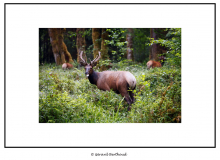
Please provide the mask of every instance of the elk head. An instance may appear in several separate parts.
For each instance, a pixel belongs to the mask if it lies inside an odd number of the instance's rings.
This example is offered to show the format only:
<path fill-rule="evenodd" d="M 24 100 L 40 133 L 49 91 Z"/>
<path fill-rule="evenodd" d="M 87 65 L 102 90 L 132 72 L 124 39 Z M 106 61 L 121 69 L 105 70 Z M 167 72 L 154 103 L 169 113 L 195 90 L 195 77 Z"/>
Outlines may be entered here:
<path fill-rule="evenodd" d="M 99 54 L 95 59 L 91 61 L 90 59 L 90 63 L 87 63 L 82 57 L 83 51 L 81 51 L 80 56 L 80 64 L 85 67 L 85 74 L 88 78 L 93 72 L 93 67 L 97 65 L 98 60 L 100 59 L 101 55 L 100 56 L 101 52 L 100 51 L 98 52 Z"/>

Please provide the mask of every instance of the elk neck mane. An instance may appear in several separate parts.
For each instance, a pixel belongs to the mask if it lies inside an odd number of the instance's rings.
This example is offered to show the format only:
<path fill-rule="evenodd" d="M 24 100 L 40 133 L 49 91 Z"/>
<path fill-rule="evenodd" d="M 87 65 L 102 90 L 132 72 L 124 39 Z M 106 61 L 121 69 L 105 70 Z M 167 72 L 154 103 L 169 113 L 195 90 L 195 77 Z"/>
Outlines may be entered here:
<path fill-rule="evenodd" d="M 93 84 L 97 85 L 97 83 L 99 76 L 99 72 L 97 72 L 93 70 L 92 74 L 90 74 L 88 78 L 91 84 Z"/>

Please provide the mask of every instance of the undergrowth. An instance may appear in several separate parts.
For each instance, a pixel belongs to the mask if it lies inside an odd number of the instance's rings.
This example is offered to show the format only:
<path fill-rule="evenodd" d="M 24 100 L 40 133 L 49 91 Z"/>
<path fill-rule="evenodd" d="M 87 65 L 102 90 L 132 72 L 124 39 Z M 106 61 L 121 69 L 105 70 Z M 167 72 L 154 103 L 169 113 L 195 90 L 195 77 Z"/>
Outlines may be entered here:
<path fill-rule="evenodd" d="M 68 70 L 63 70 L 61 66 L 57 66 L 54 64 L 46 64 L 43 66 L 39 66 L 39 122 L 42 123 L 162 123 L 181 122 L 181 68 L 173 68 L 166 66 L 147 70 L 145 65 L 122 61 L 119 63 L 113 64 L 111 70 L 130 71 L 135 76 L 137 81 L 136 90 L 134 90 L 136 101 L 131 107 L 131 111 L 127 111 L 128 104 L 124 101 L 124 97 L 119 94 L 114 93 L 113 91 L 107 92 L 99 90 L 95 85 L 90 84 L 84 73 L 84 68 L 75 68 Z M 96 67 L 95 71 L 99 71 L 99 67 Z"/>

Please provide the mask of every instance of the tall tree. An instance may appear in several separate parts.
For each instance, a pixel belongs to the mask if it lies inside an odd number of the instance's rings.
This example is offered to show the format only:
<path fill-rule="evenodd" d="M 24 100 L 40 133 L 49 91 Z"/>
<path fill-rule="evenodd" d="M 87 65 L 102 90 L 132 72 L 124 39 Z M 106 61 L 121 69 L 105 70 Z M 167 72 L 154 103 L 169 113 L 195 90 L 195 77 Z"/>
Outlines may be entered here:
<path fill-rule="evenodd" d="M 128 42 L 127 45 L 127 59 L 132 60 L 134 60 L 133 51 L 133 40 L 134 30 L 132 28 L 128 28 L 128 32 L 126 36 L 126 41 Z"/>
<path fill-rule="evenodd" d="M 101 37 L 102 39 L 101 44 L 101 48 L 102 58 L 105 59 L 109 59 L 108 50 L 108 45 L 105 40 L 108 40 L 108 31 L 107 33 L 106 28 L 102 28 L 102 33 Z"/>
<path fill-rule="evenodd" d="M 57 65 L 61 65 L 62 64 L 61 57 L 59 53 L 58 38 L 58 29 L 56 28 L 49 28 L 48 30 L 49 32 L 50 40 L 52 47 L 52 49 L 54 56 L 55 61 Z"/>
<path fill-rule="evenodd" d="M 77 49 L 77 62 L 79 63 L 80 62 L 80 58 L 79 57 L 82 50 L 85 54 L 85 47 L 86 45 L 85 36 L 83 36 L 85 29 L 83 28 L 78 28 L 76 29 L 77 37 L 77 43 L 76 41 Z"/>
<path fill-rule="evenodd" d="M 101 43 L 101 50 L 100 50 L 102 54 L 102 58 L 103 60 L 107 60 L 109 59 L 108 50 L 108 45 L 106 41 L 107 40 L 109 39 L 108 36 L 109 35 L 106 29 L 107 28 L 102 28 L 101 39 L 102 40 Z M 109 65 L 105 64 L 101 66 L 100 69 L 102 71 L 106 70 L 111 66 Z"/>
<path fill-rule="evenodd" d="M 149 59 L 152 60 L 150 59 L 155 60 L 159 59 L 157 57 L 158 52 L 157 47 L 158 49 L 158 44 L 154 43 L 153 44 L 150 49 Z M 150 38 L 153 38 L 155 41 L 157 38 L 156 33 L 155 32 L 156 28 L 151 28 L 150 31 Z"/>
<path fill-rule="evenodd" d="M 96 56 L 97 58 L 98 52 L 99 50 L 100 52 L 101 45 L 100 40 L 99 40 L 101 35 L 100 34 L 101 29 L 99 28 L 92 28 L 92 38 L 94 47 L 93 52 L 94 59 Z"/>
<path fill-rule="evenodd" d="M 62 59 L 64 59 L 65 62 L 70 63 L 68 62 L 73 62 L 72 58 L 70 53 L 68 52 L 67 47 L 63 40 L 64 39 L 63 36 L 63 32 L 67 31 L 65 30 L 67 29 L 58 29 L 58 43 L 61 55 L 61 57 L 64 56 Z"/>
<path fill-rule="evenodd" d="M 53 52 L 55 61 L 57 65 L 60 65 L 66 62 L 71 62 L 73 61 L 71 56 L 67 49 L 67 48 L 63 40 L 63 33 L 65 30 L 66 29 L 56 28 L 49 28 L 48 30 L 49 32 L 50 40 L 52 47 Z"/>

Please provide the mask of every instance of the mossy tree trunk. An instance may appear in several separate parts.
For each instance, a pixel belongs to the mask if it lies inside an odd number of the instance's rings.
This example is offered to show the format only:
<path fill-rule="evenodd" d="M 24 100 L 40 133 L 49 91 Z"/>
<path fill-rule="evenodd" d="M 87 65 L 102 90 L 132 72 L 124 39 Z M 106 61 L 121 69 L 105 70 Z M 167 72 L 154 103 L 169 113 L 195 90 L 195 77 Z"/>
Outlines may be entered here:
<path fill-rule="evenodd" d="M 85 55 L 85 47 L 86 45 L 85 36 L 83 36 L 85 29 L 83 28 L 78 28 L 76 29 L 77 37 L 77 43 L 76 41 L 77 49 L 77 60 L 78 64 L 80 61 L 79 56 L 82 50 L 83 51 Z"/>
<path fill-rule="evenodd" d="M 57 33 L 58 43 L 58 47 L 61 58 L 61 62 L 62 64 L 65 63 L 65 57 L 63 49 L 63 30 L 60 28 L 58 28 L 57 31 L 58 35 Z"/>
<path fill-rule="evenodd" d="M 52 49 L 55 61 L 57 65 L 61 65 L 66 62 L 71 62 L 73 61 L 71 56 L 67 49 L 67 48 L 63 40 L 63 32 L 65 32 L 65 29 L 57 28 L 49 28 L 48 30 L 50 38 L 50 42 L 52 46 Z"/>
<path fill-rule="evenodd" d="M 48 30 L 50 38 L 51 46 L 52 44 L 52 49 L 55 61 L 57 65 L 61 65 L 62 64 L 61 62 L 61 58 L 59 54 L 59 50 L 58 46 L 57 33 L 58 35 L 57 30 L 56 28 L 49 28 Z"/>
<path fill-rule="evenodd" d="M 100 39 L 101 37 L 100 33 L 101 29 L 99 28 L 92 28 L 92 38 L 94 47 L 93 51 L 93 55 L 95 59 L 96 58 L 98 54 L 98 51 L 100 51 L 101 45 Z M 102 53 L 101 56 L 102 58 Z"/>
<path fill-rule="evenodd" d="M 63 42 L 62 43 L 61 51 L 64 53 L 65 59 L 67 63 L 72 62 L 73 62 L 71 54 L 68 52 L 66 44 Z"/>
<path fill-rule="evenodd" d="M 70 63 L 68 62 L 73 62 L 71 54 L 68 52 L 66 44 L 65 45 L 63 38 L 64 40 L 63 36 L 63 32 L 67 31 L 65 30 L 67 29 L 63 29 L 59 31 L 61 32 L 60 33 L 58 39 L 59 39 L 60 49 L 61 55 L 64 56 L 65 62 Z"/>
<path fill-rule="evenodd" d="M 127 59 L 134 61 L 132 60 L 134 60 L 133 51 L 133 40 L 134 30 L 132 28 L 128 28 L 128 32 L 126 36 L 126 41 L 128 42 L 127 45 Z"/>

